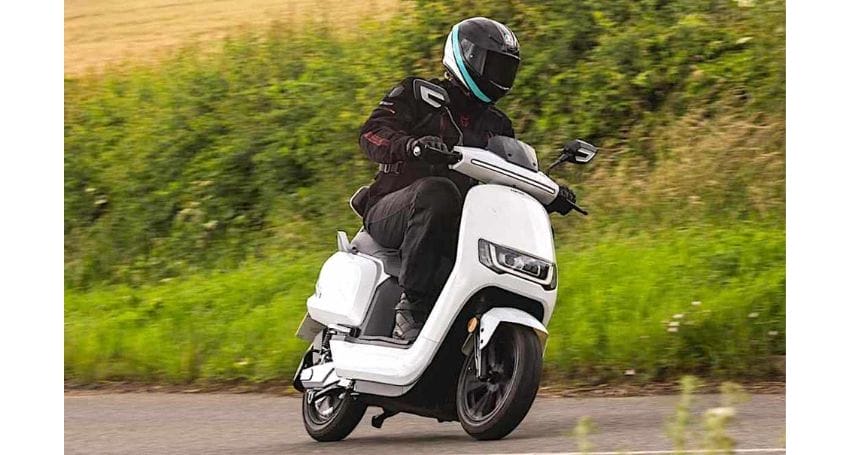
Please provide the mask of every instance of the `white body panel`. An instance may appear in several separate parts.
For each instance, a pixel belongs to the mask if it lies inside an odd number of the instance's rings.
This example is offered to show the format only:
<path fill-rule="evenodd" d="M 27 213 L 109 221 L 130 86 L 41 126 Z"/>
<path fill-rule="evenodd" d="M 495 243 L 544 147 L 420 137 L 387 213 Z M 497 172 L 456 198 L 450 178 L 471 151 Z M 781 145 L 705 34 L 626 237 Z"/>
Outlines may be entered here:
<path fill-rule="evenodd" d="M 462 160 L 451 166 L 453 170 L 469 176 L 481 182 L 497 184 L 516 188 L 531 195 L 543 204 L 547 204 L 553 201 L 558 193 L 560 187 L 545 174 L 520 167 L 510 163 L 489 151 L 479 148 L 458 146 L 453 149 L 462 154 Z"/>
<path fill-rule="evenodd" d="M 382 275 L 381 266 L 376 261 L 365 256 L 348 253 L 340 251 L 331 256 L 323 265 L 316 286 L 316 292 L 307 299 L 308 313 L 312 319 L 324 325 L 339 324 L 354 327 L 359 326 L 363 321 L 372 298 L 372 294 Z"/>
<path fill-rule="evenodd" d="M 554 263 L 555 255 L 551 228 L 548 215 L 540 202 L 528 194 L 506 186 L 486 184 L 473 187 L 468 193 L 464 205 L 459 235 L 457 256 L 454 268 L 417 340 L 407 349 L 349 342 L 341 339 L 332 339 L 330 343 L 337 375 L 342 378 L 370 381 L 397 386 L 405 386 L 414 383 L 424 372 L 463 306 L 477 292 L 486 287 L 495 286 L 540 302 L 544 308 L 543 325 L 548 324 L 555 304 L 556 290 L 545 290 L 541 285 L 510 274 L 497 274 L 480 263 L 478 256 L 478 239 L 483 239 L 531 254 Z"/>
<path fill-rule="evenodd" d="M 546 328 L 542 323 L 526 312 L 515 308 L 496 307 L 489 310 L 480 317 L 480 326 L 481 330 L 479 340 L 480 348 L 486 347 L 496 330 L 501 323 L 512 323 L 529 327 L 535 330 L 541 342 L 541 346 L 545 346 L 546 339 L 548 338 L 548 332 Z"/>
<path fill-rule="evenodd" d="M 314 366 L 310 368 L 302 370 L 300 374 L 300 380 L 305 387 L 310 388 L 324 387 L 339 381 L 334 369 L 334 365 L 332 361 L 324 364 Z"/>

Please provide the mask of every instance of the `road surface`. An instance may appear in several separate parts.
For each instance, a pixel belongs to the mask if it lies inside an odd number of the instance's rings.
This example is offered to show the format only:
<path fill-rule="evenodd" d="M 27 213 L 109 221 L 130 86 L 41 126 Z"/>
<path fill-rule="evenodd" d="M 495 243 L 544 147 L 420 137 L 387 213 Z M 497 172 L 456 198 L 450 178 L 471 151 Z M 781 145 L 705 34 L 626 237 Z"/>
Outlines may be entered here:
<path fill-rule="evenodd" d="M 524 422 L 503 441 L 477 442 L 468 437 L 457 422 L 443 423 L 417 416 L 399 415 L 387 420 L 381 430 L 369 426 L 369 417 L 379 412 L 371 407 L 357 429 L 344 442 L 320 444 L 312 441 L 302 428 L 299 398 L 254 394 L 181 394 L 135 393 L 87 395 L 72 393 L 65 396 L 65 454 L 229 454 L 354 453 L 407 455 L 414 453 L 537 453 L 578 452 L 577 440 L 569 434 L 581 416 L 590 417 L 596 427 L 589 439 L 593 446 L 591 453 L 618 453 L 667 454 L 673 448 L 664 430 L 666 420 L 672 415 L 678 397 L 672 396 L 618 398 L 538 398 Z M 737 407 L 737 420 L 729 431 L 743 453 L 775 454 L 784 452 L 785 418 L 785 395 L 754 395 L 749 403 Z M 720 405 L 717 395 L 697 395 L 695 413 L 701 414 L 705 409 Z M 692 446 L 698 449 L 697 435 Z"/>

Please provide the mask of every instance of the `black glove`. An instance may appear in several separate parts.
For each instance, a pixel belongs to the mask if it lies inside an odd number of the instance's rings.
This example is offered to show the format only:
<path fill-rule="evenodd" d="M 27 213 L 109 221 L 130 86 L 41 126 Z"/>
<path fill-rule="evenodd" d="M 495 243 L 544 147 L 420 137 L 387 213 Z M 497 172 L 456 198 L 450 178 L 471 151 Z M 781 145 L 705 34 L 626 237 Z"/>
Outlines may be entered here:
<path fill-rule="evenodd" d="M 407 152 L 409 157 L 413 159 L 420 159 L 430 164 L 448 164 L 452 159 L 448 146 L 444 143 L 442 139 L 436 136 L 425 136 L 420 138 L 409 141 L 407 145 Z"/>
<path fill-rule="evenodd" d="M 576 202 L 576 195 L 568 187 L 561 186 L 559 192 L 554 201 L 547 205 L 546 209 L 548 213 L 556 212 L 563 215 L 567 214 L 574 208 L 569 202 Z"/>

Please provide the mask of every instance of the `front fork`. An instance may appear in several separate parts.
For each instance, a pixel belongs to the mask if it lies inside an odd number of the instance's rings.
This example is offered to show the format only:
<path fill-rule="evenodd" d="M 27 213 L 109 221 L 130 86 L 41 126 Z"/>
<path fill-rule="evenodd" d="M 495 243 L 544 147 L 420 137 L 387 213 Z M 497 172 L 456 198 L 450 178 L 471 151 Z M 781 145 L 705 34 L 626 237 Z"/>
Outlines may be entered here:
<path fill-rule="evenodd" d="M 476 372 L 476 377 L 480 380 L 485 379 L 489 373 L 488 368 L 488 362 L 484 361 L 485 354 L 482 349 L 481 344 L 481 334 L 482 330 L 480 326 L 480 318 L 477 314 L 468 322 L 468 330 L 470 333 L 462 349 L 468 353 L 467 349 L 471 349 L 474 360 L 474 365 Z M 470 342 L 472 346 L 468 346 Z"/>

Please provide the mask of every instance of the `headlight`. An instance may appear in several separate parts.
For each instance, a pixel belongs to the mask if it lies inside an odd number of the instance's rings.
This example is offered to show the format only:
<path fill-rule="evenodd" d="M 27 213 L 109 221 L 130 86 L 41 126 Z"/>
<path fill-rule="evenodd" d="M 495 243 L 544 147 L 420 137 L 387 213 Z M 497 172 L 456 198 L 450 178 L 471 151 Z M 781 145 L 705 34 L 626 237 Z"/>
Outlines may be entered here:
<path fill-rule="evenodd" d="M 483 239 L 479 239 L 478 246 L 479 259 L 482 264 L 499 274 L 508 273 L 541 284 L 545 290 L 554 290 L 557 285 L 557 271 L 554 263 L 532 256 L 528 254 L 492 243 Z"/>

